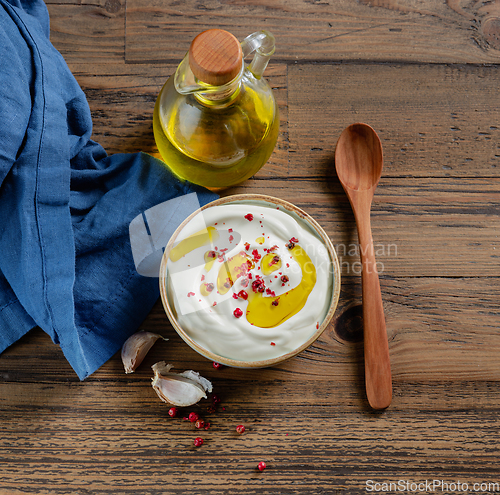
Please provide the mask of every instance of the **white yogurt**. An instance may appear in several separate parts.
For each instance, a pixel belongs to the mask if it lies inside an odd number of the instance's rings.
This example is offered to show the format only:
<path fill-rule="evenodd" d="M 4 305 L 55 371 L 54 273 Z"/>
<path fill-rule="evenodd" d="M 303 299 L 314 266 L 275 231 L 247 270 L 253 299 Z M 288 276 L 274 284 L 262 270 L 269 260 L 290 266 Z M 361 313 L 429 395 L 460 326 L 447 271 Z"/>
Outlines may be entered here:
<path fill-rule="evenodd" d="M 188 336 L 204 349 L 223 357 L 238 361 L 258 361 L 276 358 L 293 351 L 304 343 L 315 333 L 327 314 L 332 300 L 333 273 L 330 255 L 321 238 L 303 220 L 288 213 L 283 207 L 249 204 L 225 204 L 205 209 L 184 226 L 176 240 L 176 244 L 201 231 L 206 233 L 195 238 L 206 242 L 175 261 L 169 259 L 167 264 L 168 296 L 178 322 Z M 267 328 L 250 323 L 247 314 L 248 305 L 255 295 L 251 284 L 257 279 L 263 279 L 266 290 L 257 296 L 263 298 L 270 316 L 274 315 L 273 311 L 285 311 L 285 301 L 295 287 L 297 296 L 304 275 L 303 270 L 290 249 L 290 241 L 294 237 L 298 242 L 294 243 L 306 252 L 315 269 L 316 279 L 301 310 L 278 324 Z M 228 259 L 243 259 L 243 253 L 252 260 L 253 268 L 248 271 L 250 275 L 232 276 L 233 284 L 225 294 L 219 293 L 217 284 L 220 269 Z M 261 260 L 269 253 L 279 257 L 281 266 L 267 276 L 262 275 Z M 207 227 L 216 229 L 219 237 L 211 242 L 206 232 Z M 216 252 L 218 256 L 212 264 L 205 264 L 208 251 Z M 243 289 L 250 297 L 246 300 L 237 296 Z M 241 310 L 242 317 L 235 316 L 235 310 Z M 251 277 L 247 286 L 243 286 L 247 277 Z M 275 306 L 271 304 L 273 300 L 278 300 Z M 211 283 L 214 289 L 208 292 Z"/>

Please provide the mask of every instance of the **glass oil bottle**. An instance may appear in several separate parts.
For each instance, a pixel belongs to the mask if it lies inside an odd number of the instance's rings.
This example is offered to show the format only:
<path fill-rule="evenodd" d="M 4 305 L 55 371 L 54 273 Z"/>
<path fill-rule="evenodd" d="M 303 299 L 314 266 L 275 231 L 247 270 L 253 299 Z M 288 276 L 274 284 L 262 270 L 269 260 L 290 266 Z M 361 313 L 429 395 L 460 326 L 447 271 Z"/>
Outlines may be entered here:
<path fill-rule="evenodd" d="M 256 173 L 268 160 L 276 145 L 279 129 L 279 118 L 278 109 L 272 90 L 262 75 L 275 48 L 273 35 L 262 30 L 249 36 L 241 43 L 227 31 L 212 29 L 199 34 L 193 41 L 188 52 L 172 77 L 166 82 L 157 99 L 154 111 L 153 124 L 155 140 L 164 162 L 178 178 L 216 190 L 222 189 L 242 182 Z M 244 58 L 255 51 L 254 57 L 247 67 L 244 62 Z"/>

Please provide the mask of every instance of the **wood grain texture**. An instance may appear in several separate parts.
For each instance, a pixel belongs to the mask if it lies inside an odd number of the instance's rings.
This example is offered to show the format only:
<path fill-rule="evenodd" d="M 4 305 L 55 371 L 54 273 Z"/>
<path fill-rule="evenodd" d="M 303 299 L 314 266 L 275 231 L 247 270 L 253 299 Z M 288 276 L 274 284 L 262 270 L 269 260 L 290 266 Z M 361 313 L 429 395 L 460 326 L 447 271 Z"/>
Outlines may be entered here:
<path fill-rule="evenodd" d="M 86 381 L 80 383 L 59 348 L 37 328 L 0 355 L 0 495 L 231 494 L 358 495 L 366 492 L 367 480 L 421 482 L 500 483 L 498 456 L 500 397 L 500 240 L 500 151 L 498 2 L 379 0 L 312 2 L 298 0 L 270 2 L 258 0 L 197 1 L 103 0 L 48 0 L 53 40 L 88 97 L 94 123 L 94 137 L 109 153 L 144 151 L 157 154 L 151 130 L 152 106 L 161 87 L 186 52 L 193 37 L 207 27 L 225 27 L 239 38 L 264 27 L 276 34 L 277 51 L 265 73 L 278 98 L 281 119 L 278 145 L 267 165 L 253 179 L 222 194 L 264 193 L 290 201 L 310 213 L 331 237 L 342 265 L 342 290 L 336 316 L 318 341 L 298 356 L 277 367 L 261 370 L 215 369 L 176 335 L 159 301 L 141 327 L 168 337 L 155 345 L 135 374 L 125 375 L 118 353 Z M 372 229 L 380 275 L 393 377 L 393 402 L 382 415 L 369 409 L 364 390 L 360 269 L 354 216 L 334 170 L 335 144 L 343 128 L 354 121 L 367 121 L 382 138 L 385 163 L 372 208 Z M 206 444 L 197 450 L 192 442 L 199 433 L 183 417 L 171 419 L 151 387 L 151 365 L 160 360 L 172 362 L 178 370 L 193 368 L 211 380 L 222 401 L 214 415 L 206 412 L 207 400 L 194 408 L 213 424 L 203 435 Z M 234 429 L 242 423 L 248 429 L 241 437 Z M 269 467 L 262 473 L 255 468 L 262 459 Z"/>
<path fill-rule="evenodd" d="M 500 101 L 500 89 L 490 81 L 500 78 L 499 66 L 396 64 L 329 64 L 315 65 L 305 64 L 289 66 L 289 88 L 290 150 L 297 159 L 296 163 L 291 163 L 290 173 L 304 173 L 304 163 L 330 161 L 337 140 L 344 128 L 354 122 L 366 122 L 376 130 L 382 141 L 384 152 L 384 176 L 417 177 L 500 177 L 500 109 L 493 102 Z M 302 133 L 304 128 L 310 129 L 309 133 Z M 316 89 L 306 92 L 306 87 Z"/>
<path fill-rule="evenodd" d="M 81 61 L 91 67 L 93 63 L 109 63 L 116 60 L 124 61 L 125 23 L 125 12 L 122 4 L 117 0 L 108 0 L 104 4 L 83 2 L 75 5 L 70 2 L 53 3 L 48 5 L 51 25 L 51 41 L 70 64 Z M 88 74 L 92 74 L 91 69 Z"/>
<path fill-rule="evenodd" d="M 305 0 L 278 1 L 252 0 L 203 1 L 193 0 L 182 2 L 158 0 L 127 0 L 126 25 L 126 60 L 130 63 L 147 63 L 171 61 L 181 58 L 188 49 L 190 41 L 197 33 L 210 28 L 227 29 L 240 39 L 259 29 L 266 29 L 272 32 L 277 40 L 276 60 L 291 62 L 309 60 L 327 61 L 362 60 L 463 63 L 499 63 L 500 57 L 496 19 L 499 14 L 491 2 L 469 2 L 457 0 L 416 2 L 409 0 L 361 0 L 357 2 L 346 0 L 335 0 L 324 2 L 312 2 Z"/>

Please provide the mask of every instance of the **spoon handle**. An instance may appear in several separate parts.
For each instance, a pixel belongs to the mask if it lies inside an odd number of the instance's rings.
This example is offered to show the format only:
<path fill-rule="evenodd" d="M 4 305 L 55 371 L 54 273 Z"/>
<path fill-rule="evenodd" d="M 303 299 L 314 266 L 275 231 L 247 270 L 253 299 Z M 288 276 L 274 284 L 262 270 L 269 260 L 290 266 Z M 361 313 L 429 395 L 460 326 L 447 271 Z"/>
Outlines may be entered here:
<path fill-rule="evenodd" d="M 390 405 L 392 398 L 392 382 L 387 335 L 379 277 L 376 262 L 370 224 L 370 212 L 357 219 L 358 234 L 361 253 L 364 341 L 365 379 L 366 392 L 369 403 L 373 409 L 385 409 Z"/>

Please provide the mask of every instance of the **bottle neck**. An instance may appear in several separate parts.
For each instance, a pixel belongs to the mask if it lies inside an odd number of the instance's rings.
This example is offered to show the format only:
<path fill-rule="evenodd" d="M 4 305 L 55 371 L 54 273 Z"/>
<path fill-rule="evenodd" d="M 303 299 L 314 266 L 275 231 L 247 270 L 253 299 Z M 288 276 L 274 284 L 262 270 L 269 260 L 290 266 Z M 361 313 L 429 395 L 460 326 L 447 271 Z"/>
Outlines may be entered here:
<path fill-rule="evenodd" d="M 213 107 L 222 107 L 230 105 L 237 98 L 241 91 L 241 84 L 245 67 L 243 62 L 239 73 L 234 79 L 227 83 L 219 86 L 209 84 L 199 80 L 194 75 L 189 65 L 189 55 L 186 55 L 177 70 L 174 76 L 174 82 L 176 90 L 181 94 L 186 95 L 191 94 L 202 104 Z"/>
<path fill-rule="evenodd" d="M 237 99 L 241 92 L 241 78 L 237 82 L 237 83 L 228 88 L 227 85 L 221 87 L 220 91 L 201 92 L 195 92 L 194 95 L 197 101 L 206 106 L 215 107 L 226 107 L 232 104 Z"/>

